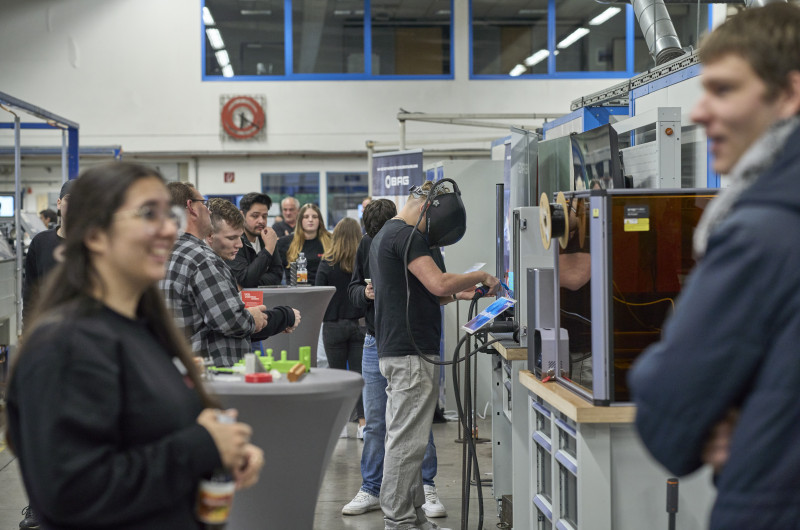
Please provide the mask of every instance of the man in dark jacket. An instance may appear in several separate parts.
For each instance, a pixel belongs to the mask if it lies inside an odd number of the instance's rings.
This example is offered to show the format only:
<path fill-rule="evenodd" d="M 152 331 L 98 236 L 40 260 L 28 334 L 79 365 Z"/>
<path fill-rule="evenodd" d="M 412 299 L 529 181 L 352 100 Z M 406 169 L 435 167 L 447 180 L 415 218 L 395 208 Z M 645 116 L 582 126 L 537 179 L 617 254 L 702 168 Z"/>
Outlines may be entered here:
<path fill-rule="evenodd" d="M 800 237 L 800 150 L 800 8 L 789 4 L 773 4 L 739 13 L 714 31 L 701 47 L 703 95 L 692 112 L 692 119 L 705 127 L 714 157 L 714 170 L 729 176 L 730 184 L 707 209 L 695 235 L 695 253 L 703 256 L 687 281 L 674 317 L 666 325 L 662 341 L 646 351 L 630 373 L 629 380 L 637 407 L 636 425 L 644 442 L 655 458 L 677 475 L 689 474 L 706 463 L 713 467 L 718 494 L 711 516 L 710 529 L 798 528 L 800 517 L 800 406 L 800 273 Z"/>
<path fill-rule="evenodd" d="M 300 203 L 295 197 L 285 197 L 281 202 L 281 212 L 283 220 L 275 223 L 272 228 L 275 230 L 279 238 L 288 236 L 293 234 L 297 224 L 297 218 L 300 207 Z"/>
<path fill-rule="evenodd" d="M 283 266 L 279 255 L 275 250 L 278 237 L 275 231 L 267 226 L 267 218 L 272 202 L 268 195 L 254 192 L 244 195 L 240 201 L 239 207 L 244 218 L 244 232 L 241 237 L 242 246 L 233 260 L 226 260 L 227 265 L 231 268 L 240 287 L 247 288 L 280 284 L 283 276 Z"/>
<path fill-rule="evenodd" d="M 56 255 L 56 250 L 65 240 L 65 225 L 63 221 L 65 217 L 70 191 L 75 179 L 64 182 L 61 188 L 57 205 L 58 215 L 62 222 L 57 226 L 39 233 L 33 238 L 26 254 L 24 283 L 23 284 L 23 323 L 34 303 L 36 292 L 39 284 L 49 271 L 53 269 L 58 262 Z"/>

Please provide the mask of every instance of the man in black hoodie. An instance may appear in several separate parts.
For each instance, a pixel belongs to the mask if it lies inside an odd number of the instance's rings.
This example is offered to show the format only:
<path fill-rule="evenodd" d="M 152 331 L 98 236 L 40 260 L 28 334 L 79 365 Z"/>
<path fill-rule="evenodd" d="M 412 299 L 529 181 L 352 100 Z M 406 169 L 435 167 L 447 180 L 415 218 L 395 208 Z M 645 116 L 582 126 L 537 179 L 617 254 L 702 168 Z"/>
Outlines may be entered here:
<path fill-rule="evenodd" d="M 253 192 L 244 195 L 240 201 L 239 207 L 244 220 L 244 230 L 241 238 L 242 246 L 232 260 L 226 258 L 226 263 L 232 270 L 239 286 L 243 288 L 251 288 L 270 285 L 280 285 L 284 272 L 280 256 L 275 250 L 278 237 L 275 230 L 267 226 L 268 211 L 273 203 L 267 194 Z"/>
<path fill-rule="evenodd" d="M 64 220 L 71 188 L 74 183 L 74 179 L 63 182 L 57 203 L 58 215 L 61 221 L 59 225 L 54 228 L 46 230 L 34 236 L 28 249 L 25 262 L 25 273 L 23 287 L 23 322 L 30 313 L 39 284 L 58 262 L 57 255 L 57 249 L 64 242 L 66 237 Z"/>
<path fill-rule="evenodd" d="M 710 520 L 710 529 L 797 528 L 800 517 L 800 351 L 800 236 L 800 91 L 800 8 L 790 4 L 772 4 L 740 13 L 715 30 L 700 47 L 704 93 L 692 113 L 692 119 L 705 127 L 716 171 L 729 176 L 730 184 L 707 208 L 695 234 L 695 253 L 702 258 L 686 282 L 675 314 L 667 324 L 661 341 L 645 351 L 628 378 L 637 408 L 636 427 L 653 456 L 676 475 L 687 475 L 707 463 L 713 467 L 718 493 Z"/>

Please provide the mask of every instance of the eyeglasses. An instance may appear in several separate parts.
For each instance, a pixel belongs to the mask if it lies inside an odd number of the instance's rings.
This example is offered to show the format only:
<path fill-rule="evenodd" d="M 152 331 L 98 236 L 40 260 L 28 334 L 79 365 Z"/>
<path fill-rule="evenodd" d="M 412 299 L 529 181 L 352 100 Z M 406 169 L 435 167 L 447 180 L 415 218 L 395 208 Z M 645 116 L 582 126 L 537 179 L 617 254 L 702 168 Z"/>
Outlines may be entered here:
<path fill-rule="evenodd" d="M 207 207 L 208 199 L 190 199 L 191 202 L 200 202 L 205 206 Z"/>
<path fill-rule="evenodd" d="M 176 228 L 180 229 L 183 224 L 184 215 L 182 209 L 175 207 L 165 207 L 154 204 L 145 204 L 140 207 L 135 209 L 119 211 L 115 213 L 115 216 L 127 216 L 143 220 L 153 228 L 157 230 L 164 226 L 165 221 L 173 224 Z"/>

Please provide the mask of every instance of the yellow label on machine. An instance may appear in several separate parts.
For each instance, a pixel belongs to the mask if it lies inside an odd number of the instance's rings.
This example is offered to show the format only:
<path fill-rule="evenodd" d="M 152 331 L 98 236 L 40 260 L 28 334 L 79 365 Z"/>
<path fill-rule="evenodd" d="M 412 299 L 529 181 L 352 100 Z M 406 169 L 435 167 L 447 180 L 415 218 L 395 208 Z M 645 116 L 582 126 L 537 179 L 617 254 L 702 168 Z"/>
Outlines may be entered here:
<path fill-rule="evenodd" d="M 631 218 L 629 219 L 624 219 L 624 231 L 627 232 L 650 231 L 649 218 Z"/>

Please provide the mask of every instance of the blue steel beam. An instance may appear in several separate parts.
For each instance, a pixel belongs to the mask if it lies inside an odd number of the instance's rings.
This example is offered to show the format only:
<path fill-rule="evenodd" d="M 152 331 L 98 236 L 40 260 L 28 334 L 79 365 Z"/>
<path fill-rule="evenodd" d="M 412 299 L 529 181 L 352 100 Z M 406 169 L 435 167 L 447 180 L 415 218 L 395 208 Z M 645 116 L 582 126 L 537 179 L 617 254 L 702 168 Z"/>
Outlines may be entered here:
<path fill-rule="evenodd" d="M 86 146 L 79 149 L 80 156 L 101 156 L 106 155 L 111 156 L 116 159 L 120 159 L 122 151 L 121 146 Z M 57 156 L 61 154 L 61 147 L 21 147 L 21 156 Z M 10 147 L 0 147 L 0 156 L 11 156 L 14 152 L 14 148 Z"/>
<path fill-rule="evenodd" d="M 57 125 L 52 125 L 49 123 L 21 123 L 20 126 L 21 129 L 62 129 L 64 128 Z M 14 123 L 0 123 L 0 129 L 14 129 Z"/>

